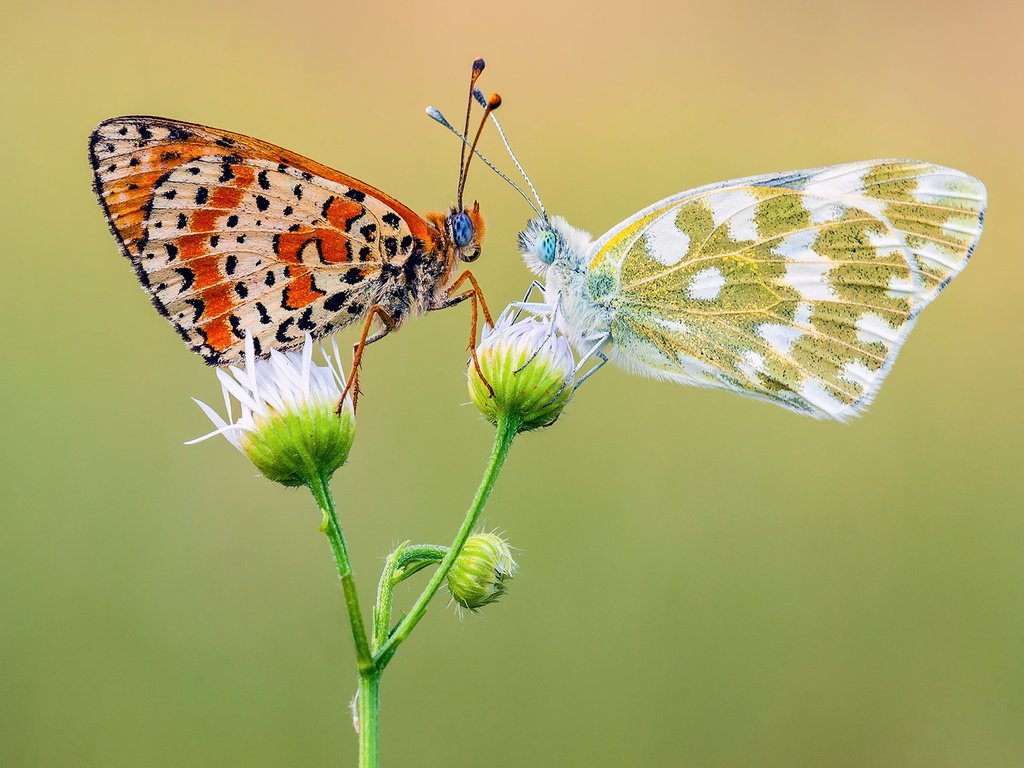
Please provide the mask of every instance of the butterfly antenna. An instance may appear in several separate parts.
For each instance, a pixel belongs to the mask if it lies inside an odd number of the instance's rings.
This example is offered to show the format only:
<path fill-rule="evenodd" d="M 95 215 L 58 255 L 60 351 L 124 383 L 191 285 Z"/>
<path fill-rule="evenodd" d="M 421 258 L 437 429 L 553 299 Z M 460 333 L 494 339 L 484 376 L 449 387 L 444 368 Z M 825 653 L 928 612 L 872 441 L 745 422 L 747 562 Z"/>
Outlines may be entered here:
<path fill-rule="evenodd" d="M 475 86 L 478 79 L 485 67 L 485 62 L 481 57 L 473 61 L 465 119 L 465 126 L 462 135 L 468 135 L 472 106 L 476 90 Z M 464 178 L 466 170 L 466 144 L 461 145 L 460 158 L 458 192 L 458 206 L 461 211 L 462 208 L 462 188 L 464 184 Z"/>
<path fill-rule="evenodd" d="M 545 221 L 548 221 L 548 216 L 541 200 L 532 182 L 515 155 L 500 124 L 495 116 L 492 113 L 490 116 L 508 153 L 529 187 L 535 198 L 541 214 Z M 486 104 L 483 94 L 479 89 L 474 89 L 473 94 L 477 101 L 483 105 Z"/>
<path fill-rule="evenodd" d="M 497 93 L 493 93 L 484 103 L 485 110 L 474 139 L 470 147 L 471 152 L 466 161 L 462 177 L 459 182 L 457 203 L 459 211 L 463 209 L 463 193 L 467 178 L 469 168 L 473 155 L 477 154 L 476 147 L 488 118 L 494 110 L 498 109 L 501 105 L 501 98 Z"/>
<path fill-rule="evenodd" d="M 503 172 L 494 166 L 484 155 L 474 148 L 473 151 L 475 155 L 520 194 L 537 215 L 542 215 L 528 195 L 512 180 Z M 470 146 L 467 138 L 451 125 L 439 110 L 432 106 L 426 108 L 426 113 L 434 120 L 449 130 L 463 142 L 464 146 Z"/>

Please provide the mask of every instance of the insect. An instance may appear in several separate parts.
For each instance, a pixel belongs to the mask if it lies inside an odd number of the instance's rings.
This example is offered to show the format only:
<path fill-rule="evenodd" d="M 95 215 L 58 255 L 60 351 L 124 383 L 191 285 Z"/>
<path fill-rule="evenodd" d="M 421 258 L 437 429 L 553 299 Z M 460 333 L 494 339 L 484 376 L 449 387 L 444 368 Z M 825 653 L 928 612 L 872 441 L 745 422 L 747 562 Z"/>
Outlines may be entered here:
<path fill-rule="evenodd" d="M 508 143 L 495 114 L 491 118 L 511 158 L 531 190 L 536 204 L 505 174 L 493 169 L 525 198 L 537 214 L 519 235 L 519 248 L 528 267 L 548 282 L 533 284 L 518 307 L 546 315 L 581 355 L 577 375 L 591 357 L 599 362 L 576 381 L 576 387 L 611 359 L 633 373 L 700 386 L 726 389 L 819 418 L 845 420 L 863 411 L 872 401 L 920 313 L 965 266 L 980 238 L 986 205 L 985 185 L 963 172 L 915 160 L 875 160 L 750 177 L 703 186 L 668 197 L 636 213 L 596 239 L 557 216 L 549 217 L 534 187 Z M 534 287 L 544 292 L 544 302 L 528 302 Z M 459 135 L 436 110 L 430 116 Z"/>
<path fill-rule="evenodd" d="M 721 388 L 768 401 L 813 417 L 845 420 L 869 406 L 922 309 L 964 268 L 980 237 L 987 197 L 983 183 L 959 171 L 913 160 L 873 160 L 722 182 L 673 195 L 636 213 L 597 239 L 546 212 L 537 197 L 537 215 L 519 235 L 519 248 L 529 268 L 546 278 L 545 303 L 531 306 L 552 312 L 553 321 L 584 357 L 597 357 L 599 367 L 610 359 L 633 372 L 699 386 Z"/>
<path fill-rule="evenodd" d="M 205 126 L 157 117 L 129 116 L 104 120 L 91 135 L 89 149 L 96 190 L 112 231 L 158 311 L 176 328 L 188 347 L 213 366 L 240 362 L 247 330 L 258 355 L 301 347 L 306 332 L 317 338 L 362 319 L 362 331 L 354 348 L 349 386 L 358 395 L 357 374 L 365 347 L 396 330 L 408 316 L 449 307 L 469 299 L 472 307 L 471 350 L 476 333 L 478 309 L 492 322 L 483 294 L 472 271 L 460 267 L 479 258 L 485 225 L 477 204 L 463 206 L 463 194 L 471 156 L 462 151 L 456 203 L 447 214 L 431 212 L 422 217 L 387 194 L 355 178 L 258 139 Z M 474 86 L 485 65 L 482 59 L 473 63 L 465 134 L 468 130 Z M 488 115 L 501 104 L 496 93 L 486 104 L 477 140 Z M 369 333 L 376 317 L 380 329 Z"/>

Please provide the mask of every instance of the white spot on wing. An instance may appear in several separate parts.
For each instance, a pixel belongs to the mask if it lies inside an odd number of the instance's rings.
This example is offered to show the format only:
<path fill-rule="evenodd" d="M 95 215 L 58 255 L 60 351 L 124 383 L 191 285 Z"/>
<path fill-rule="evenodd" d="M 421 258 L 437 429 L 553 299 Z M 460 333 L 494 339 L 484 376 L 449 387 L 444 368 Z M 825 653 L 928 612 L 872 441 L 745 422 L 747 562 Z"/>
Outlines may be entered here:
<path fill-rule="evenodd" d="M 764 370 L 765 359 L 762 355 L 752 350 L 747 350 L 744 354 L 743 359 L 737 366 L 738 370 L 744 374 L 749 380 L 755 384 L 759 382 L 757 373 Z"/>
<path fill-rule="evenodd" d="M 831 268 L 831 263 L 788 262 L 782 282 L 799 292 L 802 298 L 812 301 L 829 300 L 836 300 L 836 296 L 828 279 L 827 274 Z"/>
<path fill-rule="evenodd" d="M 842 370 L 841 377 L 847 381 L 857 386 L 862 390 L 869 388 L 876 376 L 875 372 L 858 359 L 845 364 Z"/>
<path fill-rule="evenodd" d="M 862 343 L 868 343 L 881 342 L 890 348 L 897 340 L 897 333 L 881 315 L 872 312 L 862 315 L 857 322 L 857 340 Z"/>
<path fill-rule="evenodd" d="M 889 281 L 887 295 L 894 298 L 900 298 L 914 295 L 916 291 L 915 281 L 912 276 L 902 278 L 892 274 Z"/>
<path fill-rule="evenodd" d="M 958 268 L 958 260 L 953 256 L 947 252 L 939 245 L 932 242 L 925 241 L 920 245 L 910 251 L 925 265 L 937 266 L 943 269 L 954 270 Z"/>
<path fill-rule="evenodd" d="M 646 251 L 651 258 L 667 266 L 672 266 L 679 263 L 688 253 L 690 245 L 690 238 L 688 234 L 680 230 L 676 223 L 677 210 L 671 210 L 654 221 L 644 232 L 644 242 Z"/>
<path fill-rule="evenodd" d="M 912 194 L 919 202 L 934 204 L 938 199 L 963 200 L 971 202 L 984 203 L 986 197 L 983 188 L 973 179 L 965 175 L 949 172 L 945 173 L 931 173 L 917 178 L 917 187 Z"/>
<path fill-rule="evenodd" d="M 802 302 L 797 305 L 794 317 L 794 323 L 799 326 L 809 326 L 813 309 L 813 305 L 808 302 Z"/>
<path fill-rule="evenodd" d="M 798 261 L 821 260 L 821 258 L 812 247 L 819 233 L 814 230 L 805 230 L 788 235 L 775 244 L 772 249 L 775 253 L 784 258 Z"/>
<path fill-rule="evenodd" d="M 943 233 L 950 235 L 965 235 L 971 238 L 976 238 L 979 234 L 978 223 L 976 219 L 960 219 L 956 220 L 951 220 L 945 223 L 942 227 Z"/>
<path fill-rule="evenodd" d="M 708 197 L 707 201 L 711 209 L 713 224 L 717 228 L 727 222 L 731 238 L 736 241 L 756 241 L 760 240 L 755 223 L 755 217 L 757 202 L 753 195 L 744 190 L 730 190 L 716 193 Z"/>
<path fill-rule="evenodd" d="M 809 219 L 812 224 L 821 224 L 830 222 L 839 221 L 844 215 L 847 209 L 844 205 L 833 201 L 825 201 L 814 204 L 809 204 L 805 200 L 805 205 L 808 209 L 809 215 Z"/>
<path fill-rule="evenodd" d="M 866 235 L 869 244 L 876 249 L 876 256 L 881 257 L 887 257 L 891 255 L 893 251 L 902 249 L 905 245 L 903 239 L 887 228 L 885 232 L 881 233 L 871 230 L 867 230 Z"/>
<path fill-rule="evenodd" d="M 822 171 L 806 184 L 804 189 L 806 193 L 829 199 L 834 199 L 860 192 L 863 188 L 863 181 L 867 168 L 856 168 L 852 170 L 850 166 L 838 165 Z"/>
<path fill-rule="evenodd" d="M 841 412 L 848 407 L 833 396 L 828 388 L 817 379 L 807 379 L 801 387 L 799 394 L 810 404 L 815 408 L 834 418 L 838 417 Z"/>
<path fill-rule="evenodd" d="M 808 194 L 820 197 L 830 201 L 845 201 L 855 207 L 882 218 L 886 201 L 864 197 L 864 176 L 872 166 L 863 167 L 840 165 L 822 172 L 807 184 L 804 191 Z"/>
<path fill-rule="evenodd" d="M 803 336 L 804 330 L 786 325 L 766 323 L 759 326 L 757 331 L 773 350 L 779 354 L 786 357 L 790 356 L 792 347 L 796 340 Z"/>
<path fill-rule="evenodd" d="M 725 276 L 718 267 L 709 267 L 695 274 L 691 279 L 687 291 L 691 297 L 699 300 L 710 301 L 716 299 L 725 283 Z"/>

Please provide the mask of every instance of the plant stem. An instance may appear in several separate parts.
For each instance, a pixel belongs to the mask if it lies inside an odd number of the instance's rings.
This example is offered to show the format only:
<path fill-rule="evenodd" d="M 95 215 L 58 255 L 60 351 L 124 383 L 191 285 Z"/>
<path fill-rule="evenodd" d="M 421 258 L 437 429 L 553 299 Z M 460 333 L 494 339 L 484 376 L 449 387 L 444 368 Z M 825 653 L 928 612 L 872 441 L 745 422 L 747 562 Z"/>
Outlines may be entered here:
<path fill-rule="evenodd" d="M 423 569 L 443 560 L 448 551 L 447 547 L 436 545 L 410 545 L 406 542 L 400 545 L 388 556 L 378 584 L 377 598 L 373 613 L 373 621 L 371 641 L 371 651 L 375 654 L 386 640 L 390 631 L 394 588 L 397 584 Z"/>
<path fill-rule="evenodd" d="M 377 674 L 377 670 L 367 639 L 355 583 L 344 536 L 337 513 L 332 493 L 327 478 L 320 476 L 309 483 L 309 487 L 320 508 L 328 517 L 328 524 L 325 533 L 331 544 L 347 606 L 360 674 Z"/>
<path fill-rule="evenodd" d="M 379 696 L 380 672 L 375 671 L 360 674 L 358 691 L 359 747 L 359 768 L 377 768 L 378 764 L 379 719 Z"/>
<path fill-rule="evenodd" d="M 503 415 L 498 420 L 494 444 L 489 461 L 473 501 L 451 546 L 435 571 L 427 585 L 410 610 L 376 653 L 374 657 L 378 670 L 382 671 L 392 658 L 397 648 L 408 636 L 425 613 L 429 603 L 440 587 L 477 522 L 496 481 L 520 425 L 516 420 Z"/>

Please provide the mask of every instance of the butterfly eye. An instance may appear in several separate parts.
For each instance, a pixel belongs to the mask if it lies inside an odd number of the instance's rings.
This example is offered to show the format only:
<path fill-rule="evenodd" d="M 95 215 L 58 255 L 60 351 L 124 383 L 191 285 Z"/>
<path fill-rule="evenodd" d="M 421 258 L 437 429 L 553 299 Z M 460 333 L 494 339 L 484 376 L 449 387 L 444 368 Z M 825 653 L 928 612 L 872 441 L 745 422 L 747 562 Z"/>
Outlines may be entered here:
<path fill-rule="evenodd" d="M 464 210 L 451 216 L 450 220 L 454 241 L 456 246 L 461 248 L 472 242 L 474 235 L 474 227 L 472 221 L 469 216 Z"/>
<path fill-rule="evenodd" d="M 556 249 L 556 237 L 554 233 L 550 231 L 545 231 L 537 240 L 537 253 L 540 260 L 547 264 L 551 264 L 554 260 Z"/>

